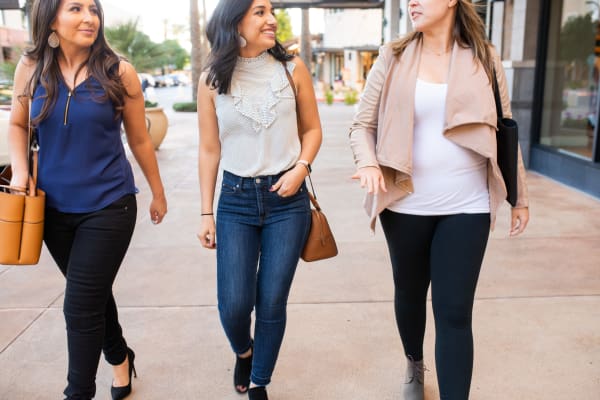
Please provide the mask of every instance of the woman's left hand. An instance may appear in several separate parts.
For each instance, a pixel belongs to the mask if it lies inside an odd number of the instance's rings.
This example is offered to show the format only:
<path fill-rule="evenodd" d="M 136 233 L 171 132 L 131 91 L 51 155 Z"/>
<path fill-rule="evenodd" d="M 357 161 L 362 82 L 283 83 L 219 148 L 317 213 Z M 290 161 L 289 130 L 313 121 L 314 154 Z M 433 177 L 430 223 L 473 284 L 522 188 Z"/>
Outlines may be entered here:
<path fill-rule="evenodd" d="M 529 211 L 527 207 L 522 208 L 511 208 L 511 229 L 509 235 L 514 236 L 518 235 L 524 231 L 528 223 L 529 219 Z"/>
<path fill-rule="evenodd" d="M 150 205 L 150 217 L 153 224 L 157 224 L 161 223 L 164 217 L 167 212 L 167 203 L 165 195 L 161 194 L 162 195 L 154 196 Z"/>
<path fill-rule="evenodd" d="M 307 171 L 305 166 L 301 164 L 296 164 L 296 166 L 281 176 L 279 179 L 270 189 L 271 192 L 277 192 L 278 195 L 282 197 L 287 197 L 292 196 L 296 194 L 304 180 L 307 175 Z"/>

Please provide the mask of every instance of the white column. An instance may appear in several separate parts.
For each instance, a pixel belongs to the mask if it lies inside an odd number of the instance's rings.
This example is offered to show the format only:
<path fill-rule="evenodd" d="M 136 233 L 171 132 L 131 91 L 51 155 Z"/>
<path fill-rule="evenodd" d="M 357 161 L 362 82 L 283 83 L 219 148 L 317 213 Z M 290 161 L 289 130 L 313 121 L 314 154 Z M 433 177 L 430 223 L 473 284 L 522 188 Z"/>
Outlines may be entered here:
<path fill-rule="evenodd" d="M 384 17 L 385 25 L 383 29 L 383 34 L 384 42 L 388 42 L 398 37 L 400 30 L 400 0 L 386 0 L 384 4 Z"/>
<path fill-rule="evenodd" d="M 497 50 L 499 54 L 503 54 L 503 39 L 504 17 L 504 2 L 496 1 L 491 3 L 492 16 L 491 23 L 491 41 Z"/>

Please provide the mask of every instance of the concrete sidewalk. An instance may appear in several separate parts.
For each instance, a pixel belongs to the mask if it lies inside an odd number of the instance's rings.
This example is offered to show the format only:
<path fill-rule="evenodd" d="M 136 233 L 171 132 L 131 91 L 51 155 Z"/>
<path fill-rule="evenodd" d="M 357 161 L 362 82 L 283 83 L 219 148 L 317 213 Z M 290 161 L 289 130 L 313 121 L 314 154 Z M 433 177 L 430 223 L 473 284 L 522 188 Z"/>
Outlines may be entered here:
<path fill-rule="evenodd" d="M 535 174 L 529 174 L 532 219 L 525 235 L 508 239 L 509 209 L 504 205 L 490 240 L 481 275 L 474 312 L 475 362 L 471 400 L 596 400 L 600 398 L 600 201 Z M 273 400 L 400 400 L 405 365 L 393 313 L 393 289 L 389 259 L 381 230 L 371 236 L 362 207 L 363 190 L 349 179 L 354 169 L 346 134 L 353 114 L 352 106 L 320 106 L 324 130 L 324 144 L 313 169 L 316 191 L 338 240 L 340 256 L 317 263 L 300 263 L 290 299 L 286 336 L 269 394 Z M 236 394 L 231 386 L 234 357 L 221 330 L 216 306 L 214 253 L 200 247 L 195 236 L 199 221 L 199 191 L 197 181 L 197 139 L 196 114 L 169 114 L 170 128 L 162 147 L 157 153 L 169 201 L 169 212 L 163 224 L 153 227 L 147 214 L 149 190 L 134 162 L 134 168 L 139 189 L 139 219 L 131 247 L 115 284 L 115 296 L 120 307 L 121 319 L 127 341 L 135 351 L 139 378 L 134 380 L 132 400 L 235 400 L 246 398 Z M 64 280 L 45 249 L 39 267 L 0 267 L 0 400 L 60 400 L 66 377 L 66 334 L 61 310 Z M 430 312 L 425 345 L 427 400 L 439 399 L 435 374 L 433 322 Z M 111 369 L 102 359 L 97 378 L 97 399 L 110 399 Z"/>

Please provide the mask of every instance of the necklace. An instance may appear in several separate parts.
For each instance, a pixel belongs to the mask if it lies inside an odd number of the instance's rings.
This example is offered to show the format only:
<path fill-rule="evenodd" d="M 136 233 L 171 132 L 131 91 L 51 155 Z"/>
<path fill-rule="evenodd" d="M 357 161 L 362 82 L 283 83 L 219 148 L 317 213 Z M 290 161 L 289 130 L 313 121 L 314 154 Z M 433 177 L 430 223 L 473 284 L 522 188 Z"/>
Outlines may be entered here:
<path fill-rule="evenodd" d="M 434 51 L 424 46 L 422 47 L 425 52 L 439 57 L 443 55 L 447 54 L 451 51 L 451 47 L 448 47 L 444 52 Z"/>

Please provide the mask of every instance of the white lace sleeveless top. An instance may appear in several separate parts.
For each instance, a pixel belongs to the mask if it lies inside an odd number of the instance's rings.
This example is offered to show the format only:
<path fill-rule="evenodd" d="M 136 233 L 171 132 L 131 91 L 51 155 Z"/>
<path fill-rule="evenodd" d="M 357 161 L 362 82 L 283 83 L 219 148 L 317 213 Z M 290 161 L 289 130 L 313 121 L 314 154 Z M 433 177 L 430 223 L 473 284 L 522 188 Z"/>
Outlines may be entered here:
<path fill-rule="evenodd" d="M 243 58 L 239 57 L 232 78 L 230 93 L 217 95 L 215 101 L 221 147 L 221 168 L 238 176 L 249 177 L 276 174 L 294 166 L 300 154 L 300 144 L 297 127 L 295 99 L 281 62 L 266 52 L 255 58 Z M 287 67 L 291 74 L 296 66 L 291 62 L 287 62 Z"/>

